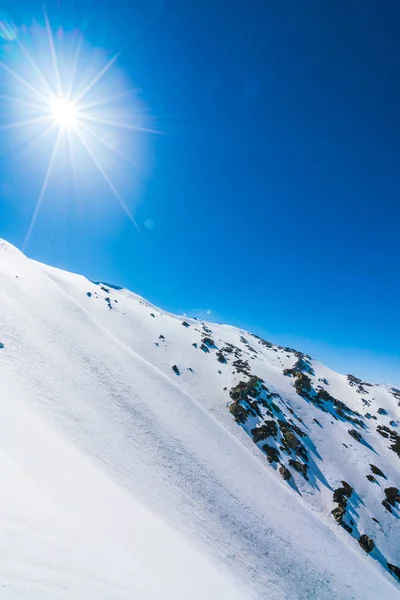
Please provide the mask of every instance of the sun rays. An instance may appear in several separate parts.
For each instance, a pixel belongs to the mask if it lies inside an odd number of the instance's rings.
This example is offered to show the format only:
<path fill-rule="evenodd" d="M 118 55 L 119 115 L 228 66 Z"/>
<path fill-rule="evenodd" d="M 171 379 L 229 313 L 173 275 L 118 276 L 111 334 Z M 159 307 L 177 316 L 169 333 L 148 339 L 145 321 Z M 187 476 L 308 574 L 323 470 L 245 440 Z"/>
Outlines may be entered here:
<path fill-rule="evenodd" d="M 9 94 L 0 95 L 1 101 L 11 103 L 14 108 L 18 106 L 18 119 L 5 123 L 0 131 L 33 128 L 37 128 L 33 142 L 38 141 L 50 132 L 54 135 L 37 202 L 24 240 L 23 249 L 28 244 L 54 171 L 61 144 L 66 144 L 69 164 L 76 182 L 77 161 L 75 156 L 83 150 L 102 178 L 106 186 L 136 229 L 140 230 L 127 203 L 123 198 L 110 174 L 109 161 L 104 160 L 104 152 L 109 152 L 131 164 L 130 158 L 123 153 L 114 140 L 123 135 L 130 135 L 134 132 L 162 133 L 144 124 L 140 114 L 135 114 L 127 100 L 129 92 L 102 84 L 113 72 L 119 53 L 112 57 L 88 76 L 84 69 L 79 68 L 84 51 L 82 34 L 66 54 L 58 36 L 52 30 L 48 17 L 45 12 L 45 25 L 40 34 L 40 42 L 42 46 L 45 37 L 47 52 L 36 52 L 25 45 L 17 35 L 14 41 L 23 60 L 16 68 L 0 60 L 0 67 L 13 83 L 17 93 L 13 96 Z M 117 104 L 124 100 L 123 111 Z M 113 135 L 110 142 L 110 131 Z"/>

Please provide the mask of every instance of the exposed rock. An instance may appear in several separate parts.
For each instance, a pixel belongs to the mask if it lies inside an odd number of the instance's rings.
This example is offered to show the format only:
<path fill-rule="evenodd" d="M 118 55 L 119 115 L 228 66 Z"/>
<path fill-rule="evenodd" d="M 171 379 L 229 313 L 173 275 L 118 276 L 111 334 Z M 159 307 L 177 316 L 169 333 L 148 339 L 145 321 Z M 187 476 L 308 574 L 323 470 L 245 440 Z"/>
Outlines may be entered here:
<path fill-rule="evenodd" d="M 387 426 L 383 426 L 379 425 L 377 427 L 377 432 L 380 433 L 381 436 L 387 439 L 389 438 L 390 430 Z"/>
<path fill-rule="evenodd" d="M 209 353 L 210 352 L 209 348 L 206 344 L 202 343 L 200 347 L 200 349 L 204 351 L 205 353 Z"/>
<path fill-rule="evenodd" d="M 344 516 L 345 516 L 346 512 L 346 507 L 344 506 L 339 506 L 337 507 L 331 511 L 331 513 L 337 522 L 338 524 L 342 525 Z"/>
<path fill-rule="evenodd" d="M 386 475 L 383 473 L 381 469 L 380 469 L 376 466 L 372 464 L 370 464 L 371 471 L 376 475 L 386 479 Z"/>
<path fill-rule="evenodd" d="M 366 478 L 371 482 L 376 482 L 376 480 L 374 476 L 370 474 L 366 475 Z"/>
<path fill-rule="evenodd" d="M 285 430 L 283 433 L 283 438 L 286 443 L 291 449 L 296 450 L 299 446 L 300 443 L 297 437 L 289 430 Z"/>
<path fill-rule="evenodd" d="M 245 423 L 249 415 L 249 410 L 247 409 L 238 402 L 233 402 L 229 405 L 229 409 L 231 413 L 234 417 L 237 423 L 241 424 Z"/>
<path fill-rule="evenodd" d="M 254 376 L 247 382 L 241 381 L 235 387 L 230 390 L 230 396 L 233 401 L 229 406 L 229 409 L 239 424 L 244 424 L 249 415 L 262 417 L 258 404 L 255 400 L 265 388 L 264 388 L 262 380 Z"/>
<path fill-rule="evenodd" d="M 388 568 L 393 575 L 398 579 L 400 580 L 400 567 L 397 566 L 388 562 L 387 564 Z"/>
<path fill-rule="evenodd" d="M 367 387 L 372 387 L 372 384 L 365 382 L 358 378 L 348 373 L 347 378 L 350 386 L 354 386 L 357 387 L 357 392 L 361 394 L 368 394 L 369 392 L 364 388 Z"/>
<path fill-rule="evenodd" d="M 181 323 L 183 327 L 184 325 L 186 328 L 190 327 L 190 324 L 185 321 Z"/>
<path fill-rule="evenodd" d="M 361 442 L 363 438 L 362 437 L 360 433 L 354 429 L 352 429 L 348 431 L 349 435 L 351 435 L 356 441 Z"/>
<path fill-rule="evenodd" d="M 308 470 L 308 465 L 292 459 L 289 459 L 289 464 L 298 472 L 302 475 L 304 476 L 304 478 L 308 480 L 308 474 L 307 476 Z"/>
<path fill-rule="evenodd" d="M 374 541 L 368 536 L 366 534 L 362 534 L 359 539 L 358 541 L 363 550 L 367 553 L 369 553 L 374 549 L 375 545 Z"/>
<path fill-rule="evenodd" d="M 90 299 L 92 297 L 92 293 L 91 292 L 87 292 L 86 296 L 87 295 Z"/>
<path fill-rule="evenodd" d="M 282 420 L 278 420 L 279 426 L 280 424 L 281 429 L 283 429 L 287 427 L 293 431 L 299 436 L 303 438 L 307 437 L 307 435 L 301 428 L 294 424 L 292 420 L 290 420 L 290 423 Z"/>
<path fill-rule="evenodd" d="M 392 509 L 390 504 L 386 501 L 388 500 L 384 500 L 383 499 L 382 504 L 388 512 L 392 513 Z"/>
<path fill-rule="evenodd" d="M 180 375 L 180 372 L 177 366 L 175 364 L 174 366 L 173 364 L 172 369 L 177 375 Z"/>
<path fill-rule="evenodd" d="M 290 480 L 292 477 L 292 475 L 290 471 L 283 465 L 282 464 L 279 468 L 279 472 L 283 479 L 286 480 Z"/>
<path fill-rule="evenodd" d="M 154 313 L 150 313 L 150 315 L 151 317 L 155 318 L 155 314 Z"/>
<path fill-rule="evenodd" d="M 386 426 L 378 425 L 377 428 L 377 432 L 383 437 L 387 439 L 390 438 L 394 443 L 389 447 L 400 457 L 400 435 L 395 431 Z"/>
<path fill-rule="evenodd" d="M 278 449 L 267 444 L 264 444 L 262 448 L 265 453 L 267 454 L 268 462 L 270 463 L 279 461 L 279 451 Z"/>
<path fill-rule="evenodd" d="M 380 408 L 377 410 L 378 414 L 382 415 L 386 415 L 388 414 L 386 410 L 384 408 Z"/>
<path fill-rule="evenodd" d="M 335 502 L 339 504 L 340 505 L 344 505 L 344 507 L 347 503 L 347 499 L 352 495 L 353 489 L 347 482 L 343 481 L 342 482 L 342 487 L 336 489 L 333 493 L 333 502 Z"/>
<path fill-rule="evenodd" d="M 227 362 L 225 357 L 221 351 L 218 351 L 217 354 L 217 359 L 220 363 L 224 363 L 223 364 Z"/>
<path fill-rule="evenodd" d="M 255 334 L 249 334 L 251 335 L 258 340 L 261 344 L 262 345 L 267 348 L 272 348 L 273 346 L 273 344 L 267 341 Z"/>
<path fill-rule="evenodd" d="M 264 421 L 264 424 L 251 430 L 251 433 L 253 437 L 254 442 L 256 443 L 270 437 L 276 438 L 278 432 L 278 428 L 274 420 Z"/>
<path fill-rule="evenodd" d="M 353 488 L 346 481 L 342 481 L 342 487 L 335 489 L 333 495 L 333 501 L 338 503 L 338 507 L 337 507 L 330 512 L 334 517 L 337 522 L 347 531 L 352 535 L 352 527 L 345 522 L 344 518 L 346 514 L 348 500 L 351 496 L 353 492 Z M 354 523 L 351 519 L 351 524 L 354 525 Z"/>
<path fill-rule="evenodd" d="M 386 501 L 392 506 L 395 507 L 396 503 L 400 503 L 400 493 L 398 488 L 394 487 L 389 487 L 384 490 L 384 492 L 386 497 Z"/>
<path fill-rule="evenodd" d="M 400 458 L 400 436 L 394 432 L 396 436 L 395 442 L 389 447 L 394 451 L 394 453 L 395 451 Z"/>
<path fill-rule="evenodd" d="M 352 486 L 350 486 L 347 482 L 342 480 L 341 482 L 344 490 L 345 490 L 345 495 L 348 497 L 350 497 L 354 490 L 353 490 Z"/>
<path fill-rule="evenodd" d="M 159 337 L 159 339 L 165 339 L 164 335 L 160 334 Z"/>
<path fill-rule="evenodd" d="M 233 361 L 232 365 L 236 368 L 237 372 L 240 373 L 250 376 L 251 374 L 250 366 L 246 360 L 238 359 L 234 361 Z"/>
<path fill-rule="evenodd" d="M 233 400 L 239 399 L 243 400 L 247 400 L 249 395 L 253 398 L 257 398 L 260 394 L 263 389 L 265 389 L 263 385 L 263 381 L 257 377 L 253 376 L 249 380 L 248 382 L 241 381 L 234 387 L 230 391 L 230 395 Z"/>

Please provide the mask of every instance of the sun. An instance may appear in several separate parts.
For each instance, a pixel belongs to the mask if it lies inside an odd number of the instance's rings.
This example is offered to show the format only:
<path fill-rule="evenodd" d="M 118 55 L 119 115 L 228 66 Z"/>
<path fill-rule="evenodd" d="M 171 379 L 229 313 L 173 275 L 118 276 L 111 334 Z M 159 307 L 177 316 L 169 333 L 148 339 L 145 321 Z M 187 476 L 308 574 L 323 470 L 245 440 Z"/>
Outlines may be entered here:
<path fill-rule="evenodd" d="M 69 101 L 63 98 L 53 98 L 51 105 L 51 117 L 54 122 L 60 129 L 67 130 L 75 128 L 78 124 L 78 111 L 77 107 L 73 101 Z"/>
<path fill-rule="evenodd" d="M 128 135 L 134 134 L 136 145 L 139 133 L 161 134 L 159 130 L 143 126 L 152 117 L 142 110 L 142 103 L 135 90 L 126 89 L 120 70 L 113 75 L 120 52 L 107 61 L 99 60 L 100 55 L 95 49 L 86 44 L 82 34 L 68 33 L 59 28 L 57 35 L 53 33 L 46 11 L 44 11 L 44 26 L 36 24 L 29 30 L 21 30 L 13 37 L 14 51 L 5 63 L 0 56 L 0 70 L 9 77 L 6 83 L 0 77 L 0 92 L 4 85 L 15 90 L 14 95 L 0 94 L 0 106 L 4 100 L 18 113 L 18 120 L 0 126 L 0 131 L 20 128 L 25 132 L 31 130 L 32 136 L 31 145 L 41 142 L 43 150 L 49 148 L 49 159 L 34 211 L 23 244 L 23 249 L 28 244 L 50 182 L 62 160 L 72 172 L 74 181 L 78 186 L 77 169 L 86 176 L 88 170 L 86 160 L 90 161 L 102 178 L 107 187 L 138 232 L 142 233 L 132 213 L 113 180 L 111 169 L 120 174 L 119 159 L 137 169 L 137 165 L 125 150 Z M 45 147 L 45 140 L 50 140 L 50 145 Z M 129 144 L 132 148 L 133 139 Z"/>

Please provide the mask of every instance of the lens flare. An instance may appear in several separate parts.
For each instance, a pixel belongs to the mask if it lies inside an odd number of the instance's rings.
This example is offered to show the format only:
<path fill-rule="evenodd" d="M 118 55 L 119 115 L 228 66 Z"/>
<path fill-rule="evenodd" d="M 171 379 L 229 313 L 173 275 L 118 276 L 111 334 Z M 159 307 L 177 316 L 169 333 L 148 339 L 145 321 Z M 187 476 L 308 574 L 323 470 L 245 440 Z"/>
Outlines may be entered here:
<path fill-rule="evenodd" d="M 32 144 L 43 143 L 44 138 L 51 134 L 53 140 L 39 196 L 23 244 L 24 249 L 32 233 L 59 155 L 63 146 L 76 180 L 77 166 L 81 165 L 83 153 L 101 177 L 106 187 L 117 201 L 122 209 L 137 229 L 141 233 L 128 204 L 123 198 L 111 176 L 110 167 L 113 163 L 109 156 L 122 157 L 132 164 L 131 156 L 125 156 L 121 148 L 121 137 L 141 132 L 162 133 L 147 125 L 139 104 L 127 103 L 128 92 L 119 85 L 114 85 L 115 64 L 119 54 L 101 64 L 95 51 L 84 51 L 83 36 L 66 48 L 67 34 L 59 29 L 55 36 L 45 11 L 45 26 L 35 30 L 35 35 L 26 45 L 18 34 L 13 38 L 20 55 L 16 67 L 0 60 L 0 66 L 16 90 L 16 95 L 2 94 L 0 99 L 10 103 L 14 109 L 18 107 L 18 119 L 3 125 L 0 129 L 24 130 L 32 128 L 33 136 Z M 0 21 L 0 36 L 5 34 L 5 25 Z M 82 165 L 85 175 L 88 169 Z"/>

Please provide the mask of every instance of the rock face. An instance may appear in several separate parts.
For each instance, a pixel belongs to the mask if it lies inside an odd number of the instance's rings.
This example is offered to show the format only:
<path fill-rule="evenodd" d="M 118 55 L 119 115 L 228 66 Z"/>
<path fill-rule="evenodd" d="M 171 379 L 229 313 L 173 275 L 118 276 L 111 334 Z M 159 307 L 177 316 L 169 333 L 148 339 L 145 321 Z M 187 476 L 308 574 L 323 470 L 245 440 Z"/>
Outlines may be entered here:
<path fill-rule="evenodd" d="M 248 360 L 244 362 L 239 346 L 226 347 L 236 356 L 233 365 L 246 364 L 242 372 L 248 376 L 248 381 L 242 380 L 232 388 L 230 394 L 233 401 L 229 407 L 237 422 L 241 424 L 267 457 L 267 462 L 273 466 L 279 464 L 279 473 L 284 480 L 296 479 L 296 484 L 300 485 L 298 476 L 310 484 L 315 479 L 314 460 L 310 435 L 298 413 L 279 391 L 272 390 L 266 381 L 251 374 Z M 391 412 L 381 406 L 376 407 L 376 416 L 366 412 L 363 416 L 361 407 L 368 406 L 373 410 L 372 385 L 353 376 L 348 376 L 349 385 L 359 400 L 359 406 L 353 406 L 334 395 L 335 386 L 325 377 L 317 377 L 314 365 L 308 356 L 288 348 L 281 348 L 282 353 L 293 353 L 296 359 L 292 367 L 283 368 L 282 374 L 290 381 L 298 397 L 330 418 L 330 426 L 336 423 L 352 424 L 347 433 L 370 453 L 375 451 L 370 441 L 371 429 L 368 420 L 375 422 L 380 418 L 389 420 Z M 374 541 L 365 534 L 359 537 L 358 523 L 359 507 L 364 505 L 364 491 L 355 494 L 354 487 L 344 480 L 333 492 L 333 507 L 331 511 L 333 519 L 355 539 L 367 554 L 372 551 Z M 386 473 L 379 467 L 370 463 L 365 465 L 364 481 L 378 485 L 377 477 L 387 479 Z M 392 514 L 398 497 L 397 488 L 387 488 L 388 492 L 381 504 L 387 511 Z M 377 433 L 391 443 L 396 441 L 393 431 L 386 425 L 378 421 Z M 279 353 L 280 348 L 256 337 L 263 351 Z M 257 352 L 242 335 L 241 340 L 254 359 Z M 324 430 L 327 425 L 312 415 L 312 425 Z M 343 439 L 342 446 L 352 452 L 358 451 L 356 446 L 346 443 Z M 365 515 L 372 522 L 381 525 L 382 513 L 379 519 Z M 377 530 L 375 535 L 380 536 L 382 530 Z"/>

